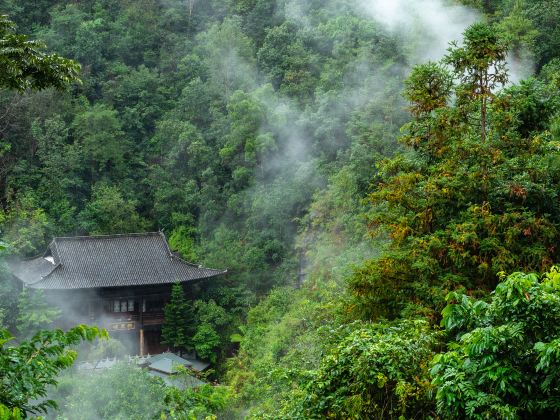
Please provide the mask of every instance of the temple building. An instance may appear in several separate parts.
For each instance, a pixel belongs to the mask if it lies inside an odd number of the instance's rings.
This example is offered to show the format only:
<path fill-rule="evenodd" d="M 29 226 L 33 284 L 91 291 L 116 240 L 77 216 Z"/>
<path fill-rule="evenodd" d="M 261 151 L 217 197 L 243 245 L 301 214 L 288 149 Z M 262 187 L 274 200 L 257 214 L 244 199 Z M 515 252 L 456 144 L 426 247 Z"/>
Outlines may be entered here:
<path fill-rule="evenodd" d="M 171 284 L 181 282 L 187 291 L 202 281 L 225 274 L 226 270 L 211 269 L 188 263 L 171 251 L 163 232 L 152 233 L 94 236 L 60 237 L 54 238 L 43 255 L 32 259 L 13 261 L 9 264 L 13 275 L 27 288 L 44 290 L 48 302 L 61 308 L 62 316 L 57 326 L 65 328 L 81 323 L 98 326 L 109 330 L 111 335 L 124 343 L 132 354 L 158 354 L 168 347 L 161 344 L 161 327 L 164 321 L 163 309 L 170 296 Z"/>

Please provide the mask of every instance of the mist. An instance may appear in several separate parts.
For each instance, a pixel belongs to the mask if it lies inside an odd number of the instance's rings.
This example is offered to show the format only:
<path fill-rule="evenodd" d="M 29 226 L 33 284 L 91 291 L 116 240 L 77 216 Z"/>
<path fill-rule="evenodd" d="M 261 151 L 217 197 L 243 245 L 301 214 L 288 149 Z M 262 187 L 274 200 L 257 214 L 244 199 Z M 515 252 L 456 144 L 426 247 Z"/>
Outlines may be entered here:
<path fill-rule="evenodd" d="M 376 0 L 362 0 L 357 2 L 359 8 L 377 22 L 382 24 L 393 33 L 402 37 L 411 45 L 409 49 L 413 63 L 432 60 L 437 61 L 445 54 L 451 41 L 460 41 L 462 33 L 469 25 L 481 19 L 481 15 L 472 9 L 440 0 L 394 0 L 390 1 Z"/>
<path fill-rule="evenodd" d="M 346 234 L 346 240 L 336 240 L 314 219 L 312 211 L 304 223 L 299 220 L 302 215 L 295 208 L 307 208 L 314 200 L 324 200 L 338 191 L 337 183 L 342 182 L 347 154 L 356 154 L 361 146 L 349 134 L 349 124 L 353 119 L 371 127 L 379 123 L 377 144 L 370 144 L 371 155 L 364 156 L 364 166 L 371 165 L 371 177 L 374 173 L 375 160 L 373 151 L 380 150 L 385 154 L 397 149 L 398 128 L 407 121 L 406 105 L 400 95 L 406 75 L 415 64 L 441 59 L 452 41 L 460 41 L 463 31 L 481 17 L 475 10 L 438 0 L 414 1 L 390 1 L 365 0 L 346 2 L 326 2 L 321 9 L 326 22 L 346 18 L 351 13 L 368 17 L 372 25 L 379 28 L 386 41 L 395 45 L 393 60 L 380 60 L 366 46 L 350 64 L 341 69 L 340 84 L 336 89 L 315 91 L 313 100 L 303 105 L 274 90 L 256 87 L 251 95 L 265 107 L 267 123 L 260 128 L 263 133 L 271 133 L 276 140 L 276 151 L 268 155 L 261 165 L 264 176 L 256 178 L 256 183 L 246 191 L 249 203 L 255 203 L 247 210 L 262 220 L 285 220 L 293 234 L 299 231 L 298 250 L 306 257 L 298 262 L 304 272 L 311 271 L 305 266 L 320 263 L 340 267 L 375 255 L 378 251 L 367 237 L 357 241 Z M 281 11 L 303 31 L 315 35 L 319 22 L 312 15 L 316 6 L 311 2 L 289 2 L 278 2 L 277 9 Z M 254 64 L 251 73 L 257 85 L 264 83 L 264 78 Z M 323 163 L 326 156 L 337 156 L 334 168 L 326 170 Z M 345 256 L 324 261 L 322 255 Z M 366 231 L 363 220 L 354 221 Z M 330 217 L 342 217 L 335 211 Z M 247 70 L 248 62 L 239 68 Z M 261 203 L 272 203 L 264 208 Z M 364 194 L 356 188 L 355 194 Z M 344 233 L 338 230 L 338 237 Z M 338 276 L 340 283 L 343 276 Z"/>

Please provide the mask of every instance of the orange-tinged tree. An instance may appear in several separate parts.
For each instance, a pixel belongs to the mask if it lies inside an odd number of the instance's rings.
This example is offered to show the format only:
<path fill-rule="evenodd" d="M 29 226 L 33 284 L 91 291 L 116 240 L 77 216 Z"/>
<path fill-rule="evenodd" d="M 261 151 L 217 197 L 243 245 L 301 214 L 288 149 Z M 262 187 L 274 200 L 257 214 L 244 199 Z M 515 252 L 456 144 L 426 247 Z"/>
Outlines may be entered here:
<path fill-rule="evenodd" d="M 354 297 L 352 308 L 367 317 L 395 317 L 417 313 L 436 318 L 444 305 L 444 296 L 450 291 L 462 289 L 472 294 L 480 294 L 493 289 L 498 281 L 497 273 L 501 271 L 544 271 L 559 259 L 560 213 L 558 195 L 560 184 L 560 150 L 558 143 L 546 129 L 560 107 L 558 99 L 548 93 L 543 82 L 529 80 L 500 91 L 495 90 L 505 79 L 503 42 L 490 26 L 478 23 L 465 31 L 465 46 L 452 45 L 444 62 L 452 65 L 430 63 L 415 68 L 406 84 L 405 95 L 410 102 L 414 120 L 403 128 L 403 142 L 412 148 L 382 163 L 370 197 L 371 207 L 369 218 L 372 236 L 387 236 L 392 240 L 379 258 L 367 262 L 350 278 L 350 289 Z M 470 38 L 482 37 L 487 47 L 468 52 L 473 42 Z M 498 74 L 492 82 L 483 75 Z M 464 75 L 476 75 L 470 83 Z M 489 57 L 481 56 L 486 50 Z M 481 75 L 484 86 L 479 85 Z"/>

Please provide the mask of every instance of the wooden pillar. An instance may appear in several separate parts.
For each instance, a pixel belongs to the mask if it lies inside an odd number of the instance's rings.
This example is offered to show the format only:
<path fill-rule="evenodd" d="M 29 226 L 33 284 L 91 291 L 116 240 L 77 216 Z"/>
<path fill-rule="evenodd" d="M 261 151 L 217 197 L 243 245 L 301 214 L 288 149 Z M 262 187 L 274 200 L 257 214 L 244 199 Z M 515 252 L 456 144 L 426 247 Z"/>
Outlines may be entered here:
<path fill-rule="evenodd" d="M 139 332 L 140 333 L 139 340 L 140 352 L 140 356 L 143 356 L 144 354 L 144 331 L 142 327 Z"/>
<path fill-rule="evenodd" d="M 139 336 L 140 344 L 140 356 L 144 356 L 144 337 L 143 312 L 145 303 L 144 296 L 140 296 L 139 308 L 140 338 Z"/>

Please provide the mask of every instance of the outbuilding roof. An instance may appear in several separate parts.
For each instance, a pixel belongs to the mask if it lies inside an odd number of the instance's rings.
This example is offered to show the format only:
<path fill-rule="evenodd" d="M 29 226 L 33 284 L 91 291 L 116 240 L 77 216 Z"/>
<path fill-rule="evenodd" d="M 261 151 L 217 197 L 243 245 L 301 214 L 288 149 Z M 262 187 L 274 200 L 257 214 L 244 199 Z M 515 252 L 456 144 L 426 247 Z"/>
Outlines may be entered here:
<path fill-rule="evenodd" d="M 171 352 L 168 351 L 157 355 L 150 356 L 145 362 L 145 364 L 150 366 L 153 369 L 159 370 L 168 373 L 173 373 L 171 370 L 167 371 L 158 367 L 168 366 L 175 365 L 182 365 L 190 368 L 196 371 L 201 372 L 206 369 L 210 366 L 210 364 L 197 359 L 193 357 L 189 357 L 189 359 L 183 358 Z"/>
<path fill-rule="evenodd" d="M 170 250 L 166 238 L 162 232 L 97 236 L 55 237 L 43 255 L 34 259 L 19 261 L 13 261 L 9 264 L 14 275 L 31 288 L 40 289 L 80 289 L 137 286 L 185 282 L 214 277 L 226 273 L 226 270 L 210 269 L 184 261 Z"/>

